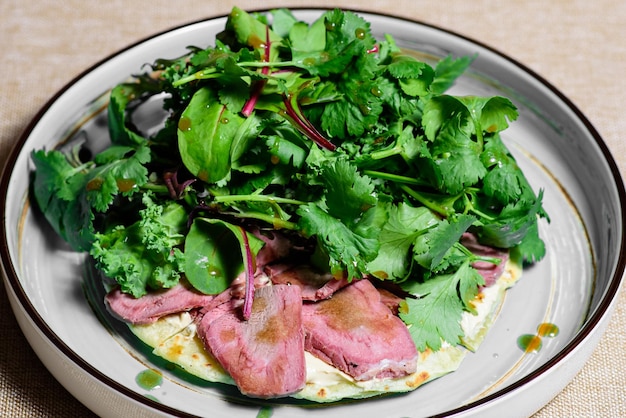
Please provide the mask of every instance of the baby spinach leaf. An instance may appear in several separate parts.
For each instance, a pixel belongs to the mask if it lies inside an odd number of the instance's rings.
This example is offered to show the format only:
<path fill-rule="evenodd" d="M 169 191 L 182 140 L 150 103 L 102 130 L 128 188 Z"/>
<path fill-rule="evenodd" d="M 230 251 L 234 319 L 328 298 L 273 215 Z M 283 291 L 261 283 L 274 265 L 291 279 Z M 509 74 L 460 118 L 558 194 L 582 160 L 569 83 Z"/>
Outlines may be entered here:
<path fill-rule="evenodd" d="M 238 130 L 244 120 L 241 116 L 231 112 L 226 106 L 220 103 L 214 90 L 205 87 L 200 89 L 195 93 L 186 109 L 182 113 L 178 128 L 178 143 L 183 163 L 191 173 L 207 183 L 215 183 L 225 178 L 229 174 L 231 166 L 231 148 L 237 137 L 241 140 L 242 134 L 238 135 Z"/>
<path fill-rule="evenodd" d="M 243 272 L 244 266 L 242 255 L 243 238 L 241 228 L 224 221 L 207 218 L 196 218 L 193 223 L 186 238 L 184 250 L 185 256 L 185 272 L 188 280 L 194 288 L 206 294 L 216 294 L 225 290 L 236 276 Z M 247 237 L 251 251 L 256 254 L 263 245 L 263 241 L 248 233 Z"/>

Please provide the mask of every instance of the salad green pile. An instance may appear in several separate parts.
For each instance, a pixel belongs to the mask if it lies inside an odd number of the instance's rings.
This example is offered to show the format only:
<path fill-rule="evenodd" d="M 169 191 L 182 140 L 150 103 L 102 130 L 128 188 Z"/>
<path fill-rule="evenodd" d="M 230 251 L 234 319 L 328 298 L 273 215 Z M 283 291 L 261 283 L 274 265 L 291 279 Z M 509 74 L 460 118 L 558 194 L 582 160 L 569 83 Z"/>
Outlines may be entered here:
<path fill-rule="evenodd" d="M 471 263 L 480 260 L 459 242 L 465 232 L 474 233 L 483 244 L 507 249 L 529 264 L 542 258 L 545 250 L 536 224 L 545 215 L 540 194 L 535 194 L 499 135 L 519 114 L 511 101 L 503 97 L 459 97 L 445 93 L 471 64 L 473 57 L 445 58 L 433 67 L 398 47 L 391 36 L 374 39 L 368 22 L 352 12 L 331 10 L 312 23 L 299 22 L 288 9 L 255 15 L 234 7 L 223 30 L 209 48 L 191 47 L 184 57 L 156 60 L 142 73 L 112 89 L 108 111 L 111 146 L 84 162 L 78 149 L 68 152 L 37 150 L 31 155 L 36 165 L 33 189 L 38 205 L 56 231 L 77 251 L 88 251 L 106 276 L 116 279 L 122 290 L 138 298 L 152 290 L 175 286 L 183 276 L 198 290 L 212 295 L 226 289 L 235 276 L 246 270 L 251 281 L 256 254 L 264 243 L 252 232 L 277 229 L 293 239 L 295 245 L 311 248 L 311 262 L 339 278 L 358 279 L 369 276 L 398 283 L 417 297 L 407 298 L 400 317 L 409 325 L 419 351 L 440 348 L 442 339 L 456 345 L 462 335 L 459 321 L 484 282 Z M 153 100 L 159 100 L 167 114 L 164 123 L 151 131 L 140 128 L 137 111 Z"/>

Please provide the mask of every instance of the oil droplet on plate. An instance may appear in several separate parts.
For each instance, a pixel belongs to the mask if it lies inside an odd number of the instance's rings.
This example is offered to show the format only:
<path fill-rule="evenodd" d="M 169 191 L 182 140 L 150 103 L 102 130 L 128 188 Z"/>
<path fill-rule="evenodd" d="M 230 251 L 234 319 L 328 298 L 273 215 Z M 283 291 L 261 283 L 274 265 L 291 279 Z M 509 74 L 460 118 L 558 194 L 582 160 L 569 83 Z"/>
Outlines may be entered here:
<path fill-rule="evenodd" d="M 146 390 L 152 390 L 160 387 L 162 383 L 162 374 L 156 370 L 150 369 L 146 369 L 139 373 L 136 378 L 136 383 L 142 388 Z"/>
<path fill-rule="evenodd" d="M 559 329 L 557 325 L 550 323 L 541 323 L 537 328 L 537 332 L 539 336 L 552 338 L 557 336 L 558 335 L 560 330 Z"/>
<path fill-rule="evenodd" d="M 536 353 L 540 351 L 542 347 L 542 341 L 540 337 L 536 335 L 529 334 L 525 334 L 520 336 L 517 340 L 518 347 L 522 349 L 525 353 Z"/>

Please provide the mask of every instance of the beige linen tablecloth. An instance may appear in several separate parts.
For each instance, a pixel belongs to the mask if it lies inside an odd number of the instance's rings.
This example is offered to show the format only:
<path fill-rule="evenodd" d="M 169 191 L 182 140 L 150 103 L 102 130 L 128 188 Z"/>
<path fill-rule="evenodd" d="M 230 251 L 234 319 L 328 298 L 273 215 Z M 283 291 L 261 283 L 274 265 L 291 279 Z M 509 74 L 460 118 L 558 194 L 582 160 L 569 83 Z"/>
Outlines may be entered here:
<path fill-rule="evenodd" d="M 0 6 L 0 168 L 4 165 L 8 152 L 30 120 L 52 95 L 83 70 L 112 53 L 140 39 L 172 27 L 203 18 L 226 14 L 235 4 L 245 9 L 253 9 L 283 6 L 314 6 L 351 8 L 407 17 L 457 32 L 497 49 L 531 68 L 553 84 L 575 103 L 597 128 L 614 154 L 622 172 L 626 172 L 626 145 L 623 140 L 626 130 L 626 4 L 623 0 L 531 1 L 448 0 L 308 1 L 213 1 L 181 2 L 158 0 L 136 2 L 125 0 L 103 1 L 65 0 L 61 1 L 1 0 Z M 0 417 L 76 417 L 93 415 L 59 385 L 38 360 L 24 338 L 9 307 L 4 286 L 0 289 Z M 563 392 L 537 413 L 536 417 L 626 417 L 626 292 L 622 292 L 616 311 L 605 335 L 589 362 Z"/>

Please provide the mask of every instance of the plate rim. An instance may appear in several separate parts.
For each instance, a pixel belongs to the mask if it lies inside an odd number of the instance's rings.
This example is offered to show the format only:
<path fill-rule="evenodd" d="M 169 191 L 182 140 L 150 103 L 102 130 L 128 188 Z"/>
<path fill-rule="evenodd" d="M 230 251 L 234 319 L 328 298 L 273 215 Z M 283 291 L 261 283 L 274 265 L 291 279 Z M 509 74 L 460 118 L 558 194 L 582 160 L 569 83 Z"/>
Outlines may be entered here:
<path fill-rule="evenodd" d="M 573 113 L 578 122 L 582 123 L 598 147 L 614 181 L 618 196 L 622 223 L 626 224 L 626 191 L 620 171 L 612 154 L 603 138 L 588 118 L 567 96 L 541 75 L 516 59 L 483 42 L 450 29 L 418 19 L 364 8 L 341 8 L 341 10 L 397 20 L 416 25 L 468 42 L 489 52 L 519 69 L 547 89 Z M 151 399 L 140 394 L 115 381 L 93 366 L 70 348 L 48 325 L 32 304 L 20 282 L 15 266 L 11 262 L 4 222 L 0 226 L 2 233 L 0 244 L 0 259 L 5 283 L 16 296 L 22 308 L 29 318 L 50 343 L 68 359 L 99 382 L 139 403 L 165 413 L 183 417 L 193 417 L 194 415 Z M 612 306 L 616 301 L 626 272 L 626 234 L 622 233 L 619 243 L 618 259 L 608 287 L 602 296 L 596 308 L 586 319 L 583 325 L 569 343 L 559 352 L 542 365 L 517 381 L 482 398 L 433 416 L 438 417 L 454 415 L 470 411 L 492 401 L 503 398 L 542 376 L 569 356 L 579 348 L 584 340 L 589 338 L 598 325 L 612 310 Z M 227 18 L 228 14 L 218 14 L 193 20 L 167 28 L 141 38 L 109 54 L 86 68 L 71 79 L 46 101 L 29 122 L 11 148 L 0 178 L 0 212 L 4 221 L 6 210 L 6 200 L 11 176 L 18 158 L 33 130 L 56 101 L 82 79 L 102 65 L 122 54 L 138 46 L 156 38 L 187 27 L 212 21 Z M 324 12 L 333 9 L 321 7 L 289 6 L 289 10 L 304 12 Z M 267 13 L 271 8 L 245 9 L 252 13 Z"/>

